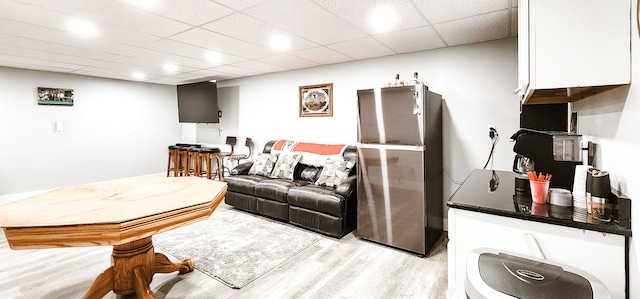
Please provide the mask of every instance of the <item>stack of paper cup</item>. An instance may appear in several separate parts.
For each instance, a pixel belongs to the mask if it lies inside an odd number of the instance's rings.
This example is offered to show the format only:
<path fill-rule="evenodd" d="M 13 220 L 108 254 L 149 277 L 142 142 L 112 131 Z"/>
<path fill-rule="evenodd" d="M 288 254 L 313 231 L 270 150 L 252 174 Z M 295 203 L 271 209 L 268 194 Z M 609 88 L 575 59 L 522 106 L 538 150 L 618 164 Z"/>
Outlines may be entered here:
<path fill-rule="evenodd" d="M 587 176 L 588 170 L 593 167 L 589 165 L 578 165 L 575 170 L 573 190 L 572 192 L 573 198 L 573 207 L 585 209 L 587 208 L 586 203 L 587 202 L 586 187 Z"/>

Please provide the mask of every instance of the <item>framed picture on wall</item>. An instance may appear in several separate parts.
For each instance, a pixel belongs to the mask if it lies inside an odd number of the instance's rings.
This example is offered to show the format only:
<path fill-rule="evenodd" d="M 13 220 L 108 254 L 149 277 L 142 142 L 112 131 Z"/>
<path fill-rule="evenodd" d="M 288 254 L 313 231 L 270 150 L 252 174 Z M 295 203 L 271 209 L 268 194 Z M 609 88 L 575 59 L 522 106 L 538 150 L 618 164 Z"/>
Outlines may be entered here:
<path fill-rule="evenodd" d="M 302 117 L 329 116 L 333 116 L 333 108 L 332 95 L 333 83 L 325 83 L 327 84 L 322 84 L 303 86 L 299 86 L 299 116 Z"/>
<path fill-rule="evenodd" d="M 74 102 L 73 95 L 73 89 L 54 88 L 38 87 L 37 91 L 38 93 L 38 105 L 56 105 L 73 106 Z"/>

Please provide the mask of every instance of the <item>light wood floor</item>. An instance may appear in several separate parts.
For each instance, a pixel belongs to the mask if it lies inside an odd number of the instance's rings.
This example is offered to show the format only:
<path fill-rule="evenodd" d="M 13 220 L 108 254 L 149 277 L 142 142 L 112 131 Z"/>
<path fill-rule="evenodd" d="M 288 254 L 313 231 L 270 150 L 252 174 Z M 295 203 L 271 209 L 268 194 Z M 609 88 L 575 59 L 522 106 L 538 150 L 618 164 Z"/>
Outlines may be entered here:
<path fill-rule="evenodd" d="M 444 298 L 447 287 L 447 263 L 446 238 L 442 237 L 427 257 L 419 257 L 413 254 L 371 242 L 359 239 L 352 233 L 339 240 L 323 236 L 321 240 L 266 274 L 241 289 L 232 289 L 197 270 L 184 275 L 172 274 L 156 274 L 151 286 L 156 298 L 369 298 Z M 94 247 L 29 250 L 10 250 L 4 234 L 0 232 L 0 298 L 81 298 L 98 274 L 110 266 L 111 246 Z M 119 296 L 111 293 L 104 298 L 135 298 L 135 296 Z M 230 209 L 224 203 L 217 209 Z"/>

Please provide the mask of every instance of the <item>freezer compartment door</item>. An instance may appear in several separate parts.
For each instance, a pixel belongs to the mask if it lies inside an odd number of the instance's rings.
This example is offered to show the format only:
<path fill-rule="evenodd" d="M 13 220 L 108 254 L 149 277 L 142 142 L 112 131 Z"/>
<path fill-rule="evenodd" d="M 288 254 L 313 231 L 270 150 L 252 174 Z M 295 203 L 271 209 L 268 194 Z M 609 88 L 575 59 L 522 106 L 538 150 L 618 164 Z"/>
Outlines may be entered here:
<path fill-rule="evenodd" d="M 375 89 L 357 90 L 359 111 L 358 134 L 360 144 L 361 143 L 400 144 L 411 145 L 424 145 L 424 121 L 425 117 L 424 112 L 424 94 L 425 90 L 423 85 L 413 85 L 411 86 L 394 87 Z"/>
<path fill-rule="evenodd" d="M 358 151 L 359 162 L 358 173 L 358 186 L 357 190 L 358 200 L 357 234 L 362 238 L 421 254 L 426 254 L 425 237 L 425 191 L 424 168 L 424 152 L 422 147 L 408 147 L 410 150 L 379 147 L 369 147 L 359 146 Z"/>

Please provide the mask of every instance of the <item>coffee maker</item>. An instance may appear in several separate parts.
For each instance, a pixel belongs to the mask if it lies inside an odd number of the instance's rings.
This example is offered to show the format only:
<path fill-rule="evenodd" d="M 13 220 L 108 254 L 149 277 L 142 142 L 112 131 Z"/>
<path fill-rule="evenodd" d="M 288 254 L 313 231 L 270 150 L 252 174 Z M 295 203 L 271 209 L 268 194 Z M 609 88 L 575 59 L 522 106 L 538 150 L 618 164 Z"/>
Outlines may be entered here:
<path fill-rule="evenodd" d="M 516 154 L 513 166 L 513 171 L 526 177 L 526 172 L 533 171 L 552 174 L 550 185 L 552 187 L 572 190 L 575 171 L 575 166 L 582 164 L 582 136 L 576 134 L 576 115 L 572 113 L 571 103 L 558 104 L 522 105 L 520 117 L 520 130 L 511 136 L 511 140 L 515 141 L 514 150 Z"/>

